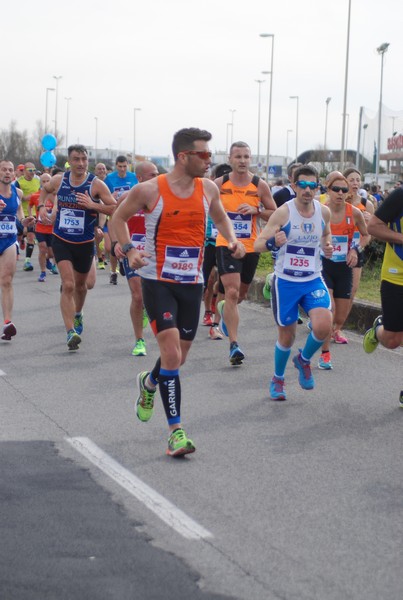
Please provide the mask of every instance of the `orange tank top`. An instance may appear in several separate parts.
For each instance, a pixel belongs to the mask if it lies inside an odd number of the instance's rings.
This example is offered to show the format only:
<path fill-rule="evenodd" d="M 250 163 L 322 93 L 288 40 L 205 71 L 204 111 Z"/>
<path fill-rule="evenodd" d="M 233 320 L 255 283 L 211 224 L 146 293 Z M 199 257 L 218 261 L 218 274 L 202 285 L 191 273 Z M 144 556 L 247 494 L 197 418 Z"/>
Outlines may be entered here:
<path fill-rule="evenodd" d="M 254 252 L 254 242 L 257 237 L 257 220 L 256 215 L 249 214 L 243 215 L 237 212 L 239 205 L 246 203 L 254 207 L 259 208 L 260 202 L 256 181 L 252 180 L 247 186 L 235 186 L 229 178 L 227 181 L 223 181 L 220 191 L 221 200 L 225 210 L 232 223 L 236 236 L 243 244 L 247 253 Z M 216 246 L 228 246 L 227 240 L 219 233 L 216 240 Z"/>
<path fill-rule="evenodd" d="M 347 254 L 351 247 L 354 235 L 355 227 L 353 216 L 353 206 L 347 202 L 345 204 L 345 212 L 344 217 L 340 223 L 335 224 L 330 221 L 330 226 L 332 237 L 333 252 L 332 261 L 335 262 L 345 262 L 347 259 Z"/>
<path fill-rule="evenodd" d="M 139 274 L 145 278 L 154 279 L 176 283 L 203 283 L 202 267 L 207 217 L 209 205 L 205 197 L 202 179 L 194 178 L 194 189 L 192 194 L 186 198 L 177 197 L 170 189 L 166 175 L 160 175 L 157 180 L 159 191 L 159 195 L 156 203 L 150 211 L 144 211 L 145 217 L 146 234 L 145 251 L 151 255 L 147 260 L 149 264 L 139 269 Z"/>

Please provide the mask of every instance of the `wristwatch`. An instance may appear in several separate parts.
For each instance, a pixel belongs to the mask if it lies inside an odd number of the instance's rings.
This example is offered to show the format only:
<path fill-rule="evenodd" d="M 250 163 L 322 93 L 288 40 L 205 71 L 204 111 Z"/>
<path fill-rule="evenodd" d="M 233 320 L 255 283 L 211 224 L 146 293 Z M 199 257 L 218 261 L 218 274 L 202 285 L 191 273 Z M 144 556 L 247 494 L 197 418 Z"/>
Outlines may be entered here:
<path fill-rule="evenodd" d="M 134 246 L 132 242 L 131 242 L 124 244 L 121 248 L 122 251 L 126 256 L 130 249 L 134 248 Z"/>

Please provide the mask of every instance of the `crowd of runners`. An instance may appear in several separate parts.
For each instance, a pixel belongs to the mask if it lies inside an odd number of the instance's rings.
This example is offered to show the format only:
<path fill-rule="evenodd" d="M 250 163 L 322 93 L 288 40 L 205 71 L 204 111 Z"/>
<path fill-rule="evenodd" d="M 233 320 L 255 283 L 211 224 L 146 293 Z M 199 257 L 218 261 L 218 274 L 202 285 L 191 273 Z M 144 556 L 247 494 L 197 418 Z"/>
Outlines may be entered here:
<path fill-rule="evenodd" d="M 0 278 L 3 321 L 2 339 L 8 342 L 18 333 L 13 318 L 13 277 L 24 249 L 23 271 L 38 269 L 38 285 L 46 285 L 47 272 L 60 277 L 60 307 L 69 352 L 78 350 L 84 330 L 84 307 L 87 291 L 95 286 L 96 270 L 110 265 L 110 285 L 117 285 L 119 272 L 126 277 L 131 296 L 130 317 L 134 335 L 133 356 L 147 355 L 143 331 L 149 321 L 160 353 L 155 365 L 137 375 L 136 414 L 143 423 L 151 419 L 158 388 L 169 427 L 167 454 L 178 457 L 195 451 L 195 445 L 182 426 L 180 373 L 200 323 L 200 305 L 204 302 L 202 321 L 212 342 L 228 339 L 228 361 L 237 368 L 247 359 L 239 341 L 241 334 L 239 304 L 246 298 L 262 252 L 271 252 L 273 267 L 266 279 L 263 295 L 270 299 L 278 334 L 274 350 L 274 366 L 268 394 L 272 401 L 287 400 L 285 374 L 301 315 L 306 315 L 307 332 L 305 343 L 292 358 L 300 386 L 307 391 L 315 386 L 310 363 L 317 352 L 319 369 L 332 370 L 331 343 L 348 344 L 348 339 L 342 330 L 359 285 L 365 248 L 373 236 L 386 243 L 381 279 L 382 313 L 363 337 L 364 351 L 373 352 L 379 343 L 390 349 L 403 344 L 403 188 L 399 186 L 386 198 L 362 187 L 360 172 L 354 168 L 330 173 L 322 182 L 314 166 L 295 163 L 289 168 L 289 181 L 272 186 L 251 171 L 251 152 L 247 142 L 232 143 L 227 164 L 211 166 L 210 132 L 190 127 L 177 132 L 173 139 L 174 168 L 163 175 L 152 162 L 142 161 L 130 173 L 125 156 L 118 156 L 112 172 L 101 162 L 89 173 L 87 148 L 78 144 L 68 147 L 68 169 L 37 173 L 34 163 L 15 166 L 5 158 L 0 161 Z M 38 268 L 33 264 L 36 245 Z"/>

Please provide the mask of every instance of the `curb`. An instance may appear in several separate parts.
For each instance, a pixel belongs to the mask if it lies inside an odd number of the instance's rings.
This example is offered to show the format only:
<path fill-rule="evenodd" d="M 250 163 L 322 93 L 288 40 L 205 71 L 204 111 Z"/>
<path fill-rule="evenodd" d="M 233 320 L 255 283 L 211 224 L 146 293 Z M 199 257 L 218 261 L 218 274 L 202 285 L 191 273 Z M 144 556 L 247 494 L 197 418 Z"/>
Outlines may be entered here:
<path fill-rule="evenodd" d="M 355 300 L 347 320 L 344 326 L 345 329 L 350 329 L 355 330 L 360 333 L 363 333 L 372 326 L 374 320 L 378 315 L 382 313 L 381 305 L 360 300 Z M 248 292 L 248 300 L 257 303 L 270 307 L 270 301 L 266 301 L 263 296 L 262 291 L 265 282 L 265 278 L 255 277 L 250 286 Z"/>

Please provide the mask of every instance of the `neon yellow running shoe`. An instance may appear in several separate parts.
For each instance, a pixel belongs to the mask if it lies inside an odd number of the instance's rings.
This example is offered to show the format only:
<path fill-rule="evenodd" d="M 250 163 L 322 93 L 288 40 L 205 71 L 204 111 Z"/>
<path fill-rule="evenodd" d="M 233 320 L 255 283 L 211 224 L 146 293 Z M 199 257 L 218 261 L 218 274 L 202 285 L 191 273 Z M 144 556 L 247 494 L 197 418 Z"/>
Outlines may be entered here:
<path fill-rule="evenodd" d="M 150 391 L 145 387 L 144 382 L 149 373 L 148 371 L 137 374 L 137 384 L 139 389 L 139 393 L 138 397 L 136 401 L 136 412 L 137 416 L 142 422 L 146 422 L 150 420 L 153 414 L 154 410 L 154 399 L 156 390 Z"/>
<path fill-rule="evenodd" d="M 193 442 L 186 435 L 185 431 L 181 427 L 172 432 L 168 440 L 168 448 L 165 453 L 170 456 L 177 457 L 187 454 L 195 452 L 196 449 Z"/>
<path fill-rule="evenodd" d="M 363 339 L 363 348 L 366 353 L 370 353 L 374 352 L 377 347 L 379 342 L 376 336 L 376 328 L 382 324 L 382 315 L 379 315 L 374 321 L 372 327 L 365 332 Z"/>
<path fill-rule="evenodd" d="M 135 356 L 146 356 L 147 352 L 146 351 L 146 347 L 144 339 L 140 338 L 136 341 L 136 343 L 132 351 L 132 355 Z"/>

